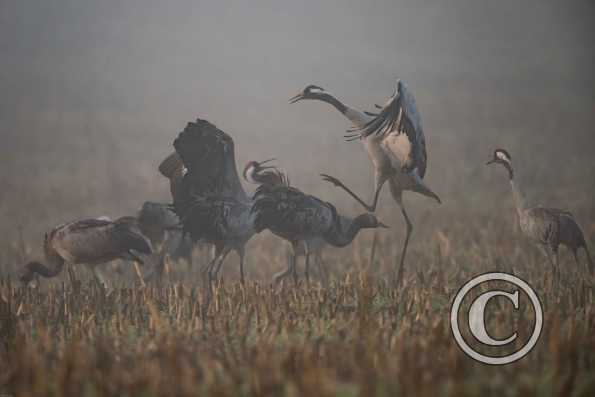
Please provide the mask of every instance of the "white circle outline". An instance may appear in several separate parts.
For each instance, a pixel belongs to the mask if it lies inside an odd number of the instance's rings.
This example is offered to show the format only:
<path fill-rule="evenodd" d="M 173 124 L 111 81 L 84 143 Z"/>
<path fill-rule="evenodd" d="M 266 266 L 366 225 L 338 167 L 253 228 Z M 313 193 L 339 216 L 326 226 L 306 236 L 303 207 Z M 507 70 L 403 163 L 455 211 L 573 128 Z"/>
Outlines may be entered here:
<path fill-rule="evenodd" d="M 451 327 L 455 340 L 461 349 L 470 357 L 480 362 L 491 365 L 503 365 L 512 363 L 524 357 L 530 352 L 537 342 L 540 336 L 543 326 L 543 312 L 541 304 L 537 295 L 533 289 L 523 280 L 513 275 L 500 272 L 492 272 L 477 276 L 466 283 L 458 292 L 451 307 L 451 313 L 450 317 Z M 519 350 L 507 356 L 497 357 L 487 356 L 477 352 L 471 348 L 463 338 L 458 325 L 458 313 L 462 302 L 464 298 L 473 288 L 482 283 L 488 281 L 497 281 L 499 280 L 511 283 L 522 289 L 529 297 L 533 306 L 535 314 L 535 322 L 533 332 L 527 343 Z"/>

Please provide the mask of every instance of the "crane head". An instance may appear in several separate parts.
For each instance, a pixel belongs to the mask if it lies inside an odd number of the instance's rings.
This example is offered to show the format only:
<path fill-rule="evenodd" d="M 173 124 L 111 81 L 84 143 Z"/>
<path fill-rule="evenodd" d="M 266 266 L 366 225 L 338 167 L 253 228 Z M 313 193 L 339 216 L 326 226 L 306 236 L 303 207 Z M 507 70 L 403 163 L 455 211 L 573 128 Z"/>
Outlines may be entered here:
<path fill-rule="evenodd" d="M 276 160 L 275 158 L 271 158 L 260 162 L 255 161 L 251 161 L 247 163 L 245 167 L 244 166 L 243 176 L 245 180 L 251 183 L 260 184 L 260 183 L 257 179 L 259 173 L 267 169 L 274 169 L 277 167 L 271 166 L 265 166 L 263 165 L 271 161 Z"/>
<path fill-rule="evenodd" d="M 511 165 L 511 156 L 506 150 L 498 148 L 498 149 L 494 150 L 493 157 L 491 160 L 486 163 L 486 165 L 497 163 L 509 166 Z"/>
<path fill-rule="evenodd" d="M 292 103 L 299 102 L 297 101 L 308 99 L 318 99 L 324 91 L 322 87 L 311 84 L 304 88 L 300 93 L 289 99 L 289 102 Z"/>
<path fill-rule="evenodd" d="M 29 284 L 35 277 L 35 269 L 40 266 L 39 263 L 35 262 L 30 262 L 26 264 L 25 265 L 19 275 L 19 281 L 25 285 Z"/>
<path fill-rule="evenodd" d="M 374 214 L 370 213 L 366 213 L 357 217 L 357 221 L 361 224 L 362 228 L 389 228 L 389 227 L 380 221 L 378 219 Z"/>

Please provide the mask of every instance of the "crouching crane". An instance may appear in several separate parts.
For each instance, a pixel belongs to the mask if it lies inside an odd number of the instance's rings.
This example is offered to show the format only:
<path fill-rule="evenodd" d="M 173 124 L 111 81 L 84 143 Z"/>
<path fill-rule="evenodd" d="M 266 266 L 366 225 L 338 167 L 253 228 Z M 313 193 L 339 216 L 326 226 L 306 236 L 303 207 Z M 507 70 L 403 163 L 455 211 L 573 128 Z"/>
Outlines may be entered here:
<path fill-rule="evenodd" d="M 254 216 L 254 226 L 257 233 L 267 228 L 274 234 L 290 242 L 294 252 L 294 257 L 291 263 L 294 279 L 297 283 L 297 274 L 295 268 L 295 257 L 302 242 L 319 238 L 324 240 L 327 244 L 337 247 L 344 247 L 351 243 L 361 229 L 385 227 L 373 214 L 362 214 L 353 219 L 340 215 L 333 205 L 287 185 L 261 185 L 254 194 L 251 212 Z M 305 247 L 306 268 L 309 268 L 309 257 L 308 246 L 306 242 Z"/>
<path fill-rule="evenodd" d="M 327 245 L 323 238 L 319 237 L 314 237 L 301 242 L 297 248 L 291 246 L 287 253 L 288 265 L 285 270 L 274 275 L 274 281 L 277 283 L 290 274 L 295 268 L 295 262 L 299 256 L 305 256 L 307 251 L 314 260 L 320 274 L 324 274 L 322 267 L 322 252 Z M 289 182 L 288 178 L 274 166 L 264 164 L 276 159 L 270 159 L 261 162 L 253 161 L 248 162 L 244 168 L 243 177 L 247 182 L 258 185 L 279 186 L 288 186 Z M 306 263 L 305 270 L 306 279 L 309 280 L 309 263 Z"/>
<path fill-rule="evenodd" d="M 35 261 L 26 264 L 20 280 L 26 284 L 32 280 L 35 274 L 48 278 L 54 277 L 60 274 L 65 264 L 78 265 L 83 264 L 91 268 L 96 278 L 105 288 L 109 289 L 108 282 L 96 266 L 117 259 L 122 259 L 144 263 L 140 255 L 150 255 L 152 251 L 150 242 L 138 229 L 136 218 L 132 217 L 123 217 L 113 221 L 106 217 L 99 217 L 79 220 L 60 225 L 54 228 L 45 236 L 44 247 L 45 264 Z"/>

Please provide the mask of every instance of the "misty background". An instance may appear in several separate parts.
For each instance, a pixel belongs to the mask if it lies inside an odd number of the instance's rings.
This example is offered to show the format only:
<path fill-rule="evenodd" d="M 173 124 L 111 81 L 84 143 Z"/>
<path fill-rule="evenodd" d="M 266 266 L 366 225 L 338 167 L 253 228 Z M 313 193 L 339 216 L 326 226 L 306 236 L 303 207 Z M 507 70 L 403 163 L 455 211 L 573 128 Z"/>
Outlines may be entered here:
<path fill-rule="evenodd" d="M 20 236 L 37 245 L 48 228 L 77 217 L 107 215 L 115 217 L 133 213 L 145 200 L 170 201 L 167 181 L 157 173 L 157 165 L 172 149 L 172 141 L 187 122 L 199 117 L 207 119 L 234 137 L 239 168 L 248 161 L 275 157 L 296 186 L 334 202 L 353 215 L 357 207 L 341 192 L 325 184 L 317 174 L 324 171 L 338 177 L 367 198 L 372 194 L 372 168 L 359 142 L 346 143 L 341 136 L 349 126 L 345 118 L 325 103 L 305 101 L 290 105 L 287 100 L 310 83 L 320 85 L 350 105 L 369 111 L 391 94 L 397 77 L 407 82 L 414 93 L 422 115 L 428 148 L 427 184 L 443 199 L 443 206 L 409 192 L 404 197 L 416 225 L 413 243 L 458 221 L 495 219 L 513 223 L 512 202 L 504 170 L 483 166 L 497 146 L 509 150 L 530 202 L 571 209 L 591 237 L 595 232 L 595 161 L 593 157 L 595 110 L 595 2 L 590 0 L 418 1 L 169 1 L 0 1 L 0 230 L 7 245 Z M 379 211 L 401 244 L 405 226 L 386 188 Z"/>

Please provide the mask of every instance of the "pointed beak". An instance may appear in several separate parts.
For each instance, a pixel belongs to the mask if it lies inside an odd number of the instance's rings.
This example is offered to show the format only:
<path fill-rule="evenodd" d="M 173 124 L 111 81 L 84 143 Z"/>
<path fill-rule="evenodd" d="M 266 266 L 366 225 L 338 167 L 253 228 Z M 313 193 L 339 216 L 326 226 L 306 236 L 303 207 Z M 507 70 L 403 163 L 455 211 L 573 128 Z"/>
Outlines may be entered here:
<path fill-rule="evenodd" d="M 381 222 L 379 222 L 378 225 L 379 228 L 388 228 L 390 227 L 385 224 Z"/>
<path fill-rule="evenodd" d="M 260 166 L 271 161 L 275 161 L 277 159 L 275 158 L 271 158 L 260 162 L 258 162 L 259 166 Z"/>
<path fill-rule="evenodd" d="M 277 167 L 271 166 L 263 166 L 263 164 L 265 164 L 269 162 L 274 161 L 277 159 L 275 158 L 271 158 L 260 162 L 257 162 L 259 171 L 260 170 L 269 169 L 273 169 Z"/>
<path fill-rule="evenodd" d="M 486 163 L 485 165 L 489 165 L 494 163 L 497 161 L 493 159 L 487 162 Z"/>
<path fill-rule="evenodd" d="M 292 104 L 302 99 L 303 99 L 303 93 L 300 93 L 289 99 L 289 103 Z"/>

